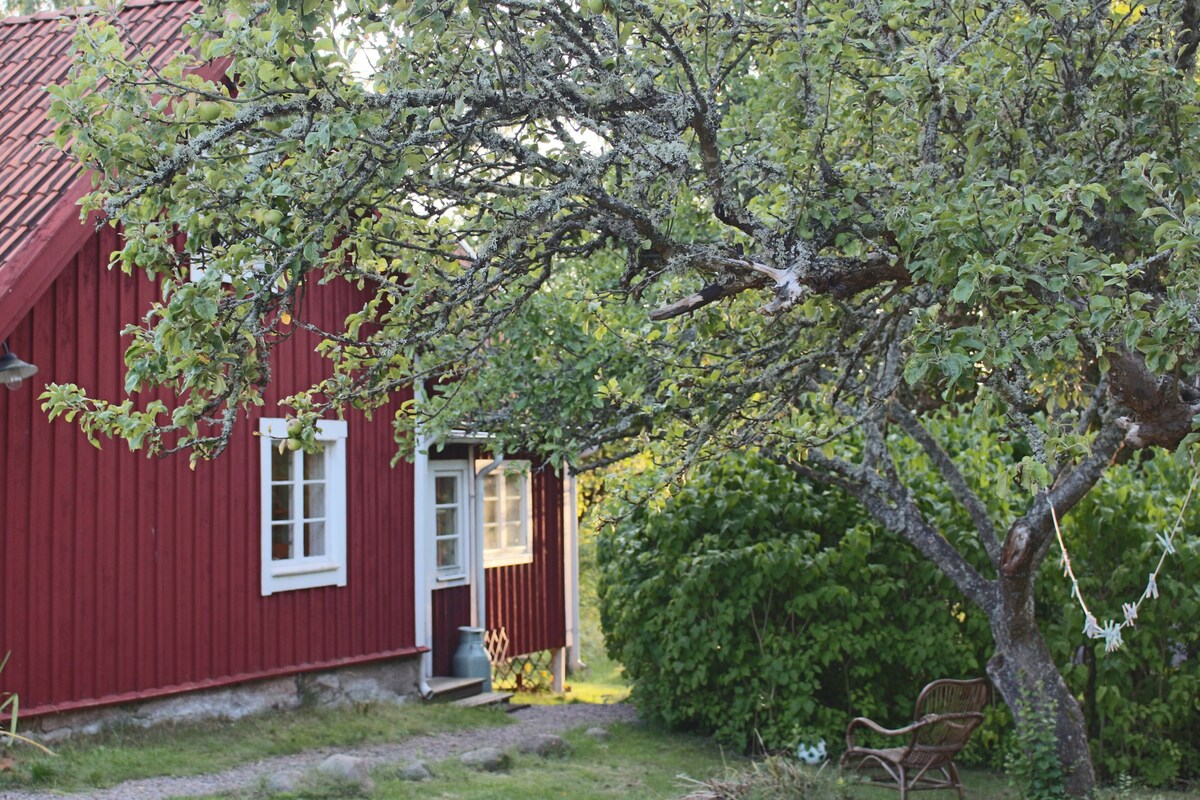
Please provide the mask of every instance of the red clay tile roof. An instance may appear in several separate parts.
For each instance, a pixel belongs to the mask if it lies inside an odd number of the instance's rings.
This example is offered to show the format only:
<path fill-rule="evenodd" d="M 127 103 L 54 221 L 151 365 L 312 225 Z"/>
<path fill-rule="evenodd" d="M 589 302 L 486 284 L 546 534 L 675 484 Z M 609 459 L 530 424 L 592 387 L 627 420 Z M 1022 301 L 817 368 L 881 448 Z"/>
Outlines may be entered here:
<path fill-rule="evenodd" d="M 76 201 L 78 167 L 63 153 L 42 143 L 55 127 L 46 118 L 50 97 L 44 87 L 64 80 L 72 60 L 71 28 L 61 26 L 65 12 L 44 12 L 37 15 L 0 20 L 0 285 L 9 284 L 15 276 L 3 274 L 19 250 L 46 238 L 37 229 L 47 224 L 58 203 Z M 155 62 L 159 65 L 187 43 L 181 27 L 201 5 L 200 0 L 130 0 L 120 15 L 138 43 L 156 47 Z"/>

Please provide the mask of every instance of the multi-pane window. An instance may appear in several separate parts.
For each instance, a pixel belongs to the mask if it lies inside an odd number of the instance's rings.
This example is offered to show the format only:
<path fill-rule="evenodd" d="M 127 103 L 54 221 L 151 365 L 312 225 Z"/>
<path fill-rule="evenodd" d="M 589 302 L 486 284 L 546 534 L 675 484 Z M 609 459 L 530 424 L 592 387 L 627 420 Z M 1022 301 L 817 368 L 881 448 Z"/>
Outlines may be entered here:
<path fill-rule="evenodd" d="M 490 565 L 525 562 L 530 560 L 529 513 L 529 462 L 507 462 L 483 476 L 483 519 L 482 524 L 485 561 Z"/>
<path fill-rule="evenodd" d="M 433 512 L 437 575 L 440 580 L 451 580 L 465 577 L 467 573 L 468 559 L 466 531 L 469 520 L 469 508 L 467 504 L 466 471 L 463 467 L 435 467 L 433 471 Z"/>
<path fill-rule="evenodd" d="M 311 452 L 289 447 L 284 419 L 262 419 L 259 426 L 262 437 L 263 501 L 263 549 L 262 592 L 265 596 L 276 591 L 346 584 L 345 453 L 346 423 L 338 421 L 321 421 L 317 429 L 318 447 Z"/>
<path fill-rule="evenodd" d="M 327 510 L 326 498 L 328 487 L 325 465 L 326 453 L 323 444 L 317 452 L 292 451 L 285 448 L 271 449 L 271 557 L 274 562 L 326 556 Z"/>

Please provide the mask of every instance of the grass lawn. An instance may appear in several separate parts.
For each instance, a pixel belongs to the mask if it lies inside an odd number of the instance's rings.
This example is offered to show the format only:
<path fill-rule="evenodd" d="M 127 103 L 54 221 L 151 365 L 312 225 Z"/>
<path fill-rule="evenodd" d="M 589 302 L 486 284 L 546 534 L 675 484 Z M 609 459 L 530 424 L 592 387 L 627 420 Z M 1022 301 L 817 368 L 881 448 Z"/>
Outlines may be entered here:
<path fill-rule="evenodd" d="M 610 739 L 598 742 L 577 731 L 564 736 L 574 749 L 568 757 L 544 759 L 511 751 L 512 765 L 507 772 L 483 773 L 466 768 L 453 757 L 430 765 L 435 779 L 418 784 L 398 779 L 397 774 L 402 765 L 378 767 L 371 772 L 377 787 L 368 795 L 376 800 L 396 798 L 427 797 L 449 800 L 508 800 L 512 798 L 570 798 L 574 800 L 610 800 L 614 798 L 678 798 L 689 790 L 680 774 L 701 779 L 723 774 L 727 768 L 746 763 L 703 738 L 671 735 L 636 725 L 613 725 Z M 312 787 L 296 793 L 269 795 L 261 789 L 207 796 L 224 800 L 255 800 L 271 796 L 272 800 L 329 800 L 368 796 L 342 785 L 314 780 Z"/>
<path fill-rule="evenodd" d="M 10 751 L 11 769 L 0 772 L 0 788 L 49 788 L 67 791 L 111 786 L 127 780 L 162 775 L 193 775 L 214 772 L 266 757 L 291 754 L 326 746 L 351 747 L 363 744 L 394 742 L 413 736 L 472 727 L 509 724 L 513 721 L 505 715 L 479 710 L 411 702 L 403 705 L 373 704 L 363 709 L 308 709 L 257 716 L 234 722 L 213 722 L 145 729 L 123 728 L 55 745 L 56 757 L 43 755 L 30 748 L 15 747 Z"/>
<path fill-rule="evenodd" d="M 960 774 L 968 800 L 1020 800 L 1021 794 L 1009 782 L 1005 775 L 988 771 L 962 768 Z M 1096 800 L 1198 800 L 1200 794 L 1134 787 L 1121 790 L 1109 787 L 1098 791 Z M 881 787 L 853 786 L 846 791 L 846 797 L 852 800 L 881 800 L 888 798 L 895 800 L 898 796 L 896 791 Z M 956 794 L 951 791 L 923 792 L 918 796 L 936 799 L 956 800 Z"/>
<path fill-rule="evenodd" d="M 368 795 L 345 785 L 313 779 L 307 788 L 293 793 L 271 795 L 260 788 L 180 800 L 330 800 L 337 798 L 372 798 L 380 800 L 425 797 L 447 800 L 506 800 L 517 797 L 593 800 L 677 800 L 690 794 L 710 800 L 892 800 L 898 796 L 894 790 L 839 782 L 836 770 L 828 766 L 819 772 L 821 787 L 812 793 L 796 794 L 793 787 L 781 791 L 770 786 L 758 786 L 746 792 L 704 796 L 705 780 L 726 779 L 755 770 L 749 761 L 700 738 L 666 733 L 642 726 L 614 725 L 609 740 L 599 743 L 578 732 L 566 734 L 574 753 L 564 758 L 541 759 L 511 751 L 512 769 L 499 773 L 481 773 L 465 768 L 454 757 L 431 765 L 435 779 L 414 785 L 397 777 L 402 764 L 380 766 L 371 771 L 377 787 Z M 1003 775 L 981 770 L 963 769 L 962 776 L 969 800 L 1020 800 L 1020 796 Z M 1122 792 L 1103 790 L 1096 800 L 1195 800 L 1198 795 L 1158 790 L 1130 789 Z M 955 798 L 954 792 L 929 793 L 929 798 Z"/>
<path fill-rule="evenodd" d="M 125 780 L 160 775 L 191 775 L 215 771 L 268 756 L 288 754 L 319 747 L 349 748 L 360 744 L 394 742 L 415 735 L 512 722 L 512 717 L 487 711 L 412 703 L 402 706 L 372 706 L 364 713 L 354 710 L 301 710 L 239 721 L 154 729 L 115 731 L 59 747 L 59 758 L 48 758 L 27 749 L 13 749 L 14 770 L 0 773 L 0 788 L 31 788 L 76 791 L 109 786 Z M 371 772 L 377 786 L 369 797 L 379 799 L 424 797 L 452 800 L 482 800 L 518 797 L 617 800 L 679 798 L 704 789 L 703 781 L 732 778 L 755 769 L 749 761 L 700 737 L 667 733 L 642 725 L 612 725 L 609 740 L 597 741 L 577 731 L 566 734 L 574 753 L 564 758 L 543 759 L 511 750 L 512 768 L 503 773 L 479 773 L 462 766 L 454 756 L 431 765 L 436 778 L 418 785 L 398 778 L 402 763 L 379 765 Z M 800 794 L 778 792 L 762 786 L 752 792 L 716 795 L 731 800 L 881 800 L 898 796 L 891 790 L 838 783 L 836 769 L 824 768 L 822 792 Z M 270 795 L 261 788 L 208 796 L 214 800 L 328 800 L 366 796 L 355 789 L 313 778 L 302 792 Z M 970 800 L 1019 800 L 1020 796 L 1001 774 L 965 769 L 962 776 Z M 1197 794 L 1135 789 L 1121 792 L 1107 790 L 1099 800 L 1197 800 Z M 954 798 L 953 792 L 931 793 L 930 798 Z"/>
<path fill-rule="evenodd" d="M 774 759 L 733 770 L 711 782 L 696 788 L 685 800 L 881 800 L 898 796 L 895 788 L 867 785 L 843 778 L 834 767 L 827 765 L 818 769 L 798 765 L 793 761 Z M 970 800 L 1022 800 L 1021 792 L 1012 786 L 1005 775 L 983 770 L 959 768 L 965 795 Z M 1093 800 L 1195 800 L 1200 795 L 1128 786 L 1120 788 L 1106 787 L 1097 790 Z M 951 800 L 958 796 L 951 790 L 942 790 L 935 792 L 921 792 L 922 796 Z"/>
<path fill-rule="evenodd" d="M 960 775 L 967 797 L 973 800 L 1020 800 L 1020 795 L 1016 789 L 1011 786 L 1004 775 L 982 770 L 960 769 Z M 885 798 L 897 799 L 898 793 L 894 790 L 883 787 L 861 786 L 853 786 L 846 791 L 846 796 L 855 800 L 873 800 Z M 956 799 L 957 795 L 951 791 L 920 793 L 919 797 Z"/>

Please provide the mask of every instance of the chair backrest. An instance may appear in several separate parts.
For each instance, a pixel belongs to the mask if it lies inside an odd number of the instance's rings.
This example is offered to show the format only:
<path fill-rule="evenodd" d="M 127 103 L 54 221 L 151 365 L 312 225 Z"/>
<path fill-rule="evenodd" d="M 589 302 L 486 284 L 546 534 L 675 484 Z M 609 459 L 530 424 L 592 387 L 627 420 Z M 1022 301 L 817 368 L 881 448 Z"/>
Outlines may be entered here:
<path fill-rule="evenodd" d="M 914 766 L 938 766 L 952 760 L 965 745 L 974 729 L 983 721 L 983 710 L 989 699 L 989 685 L 987 679 L 961 680 L 944 679 L 932 682 L 923 689 L 917 700 L 914 721 L 932 717 L 937 719 L 915 730 L 904 760 Z"/>
<path fill-rule="evenodd" d="M 919 720 L 926 715 L 933 714 L 937 715 L 973 712 L 981 713 L 987 704 L 989 695 L 989 684 L 986 678 L 968 680 L 941 679 L 931 682 L 923 689 L 916 702 L 914 720 Z"/>

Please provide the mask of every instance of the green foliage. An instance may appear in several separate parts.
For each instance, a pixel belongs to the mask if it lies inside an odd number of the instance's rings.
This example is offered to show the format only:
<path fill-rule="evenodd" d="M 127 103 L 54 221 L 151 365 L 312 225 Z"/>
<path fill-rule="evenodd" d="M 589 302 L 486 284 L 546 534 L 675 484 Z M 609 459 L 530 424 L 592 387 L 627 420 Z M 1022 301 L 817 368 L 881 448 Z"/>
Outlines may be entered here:
<path fill-rule="evenodd" d="M 0 17 L 34 14 L 41 11 L 47 11 L 57 9 L 72 9 L 77 7 L 78 3 L 73 0 L 3 0 L 0 4 Z"/>
<path fill-rule="evenodd" d="M 1200 104 L 1176 52 L 1178 9 L 1169 3 L 1140 4 L 1138 14 L 1079 0 L 1039 4 L 1020 11 L 972 0 L 804 3 L 740 0 L 725 7 L 665 0 L 596 3 L 360 2 L 242 2 L 212 5 L 193 26 L 195 50 L 148 77 L 145 52 L 129 52 L 107 1 L 80 31 L 72 82 L 51 89 L 59 142 L 99 173 L 84 208 L 101 209 L 129 240 L 116 262 L 159 280 L 163 296 L 129 338 L 127 393 L 171 387 L 177 407 L 91 397 L 85 387 L 53 386 L 42 400 L 95 437 L 118 436 L 151 450 L 181 447 L 205 458 L 220 450 L 238 410 L 261 401 L 270 351 L 281 337 L 312 334 L 330 374 L 293 400 L 299 413 L 371 408 L 415 380 L 433 379 L 429 403 L 407 407 L 398 425 L 409 432 L 419 417 L 434 432 L 474 423 L 567 459 L 592 442 L 644 438 L 730 446 L 754 436 L 794 451 L 837 437 L 903 381 L 927 401 L 977 397 L 1045 412 L 1030 417 L 1032 454 L 1008 475 L 1029 489 L 1047 484 L 1057 460 L 1077 458 L 1091 432 L 1074 424 L 1119 349 L 1132 351 L 1153 374 L 1193 374 L 1200 335 L 1189 320 L 1200 285 L 1193 256 L 1200 234 L 1195 140 L 1200 134 Z M 332 330 L 305 330 L 305 289 L 342 279 L 365 289 L 364 305 Z M 697 313 L 651 322 L 646 312 L 702 290 L 725 299 Z M 237 88 L 203 77 L 204 64 L 226 57 Z M 1029 397 L 1018 404 L 1001 383 L 1009 378 Z M 189 281 L 189 262 L 205 264 L 206 280 Z"/>
<path fill-rule="evenodd" d="M 601 538 L 601 608 L 611 654 L 624 664 L 642 711 L 675 727 L 703 731 L 746 750 L 760 744 L 768 750 L 791 748 L 801 739 L 840 742 L 848 716 L 861 714 L 901 724 L 910 720 L 916 693 L 932 677 L 981 674 L 987 638 L 985 623 L 955 598 L 949 583 L 919 555 L 884 535 L 855 504 L 839 492 L 817 489 L 788 470 L 751 455 L 735 455 L 699 469 L 660 509 L 640 508 Z"/>
<path fill-rule="evenodd" d="M 698 470 L 679 491 L 638 509 L 600 539 L 602 611 L 614 657 L 623 660 L 642 707 L 673 725 L 712 732 L 742 748 L 755 745 L 759 734 L 769 748 L 786 748 L 801 736 L 839 742 L 848 716 L 860 714 L 902 725 L 926 678 L 981 674 L 991 643 L 984 621 L 968 607 L 952 604 L 953 591 L 914 554 L 881 535 L 846 496 L 813 488 L 788 470 L 746 455 Z M 1039 615 L 1056 660 L 1084 709 L 1098 769 L 1109 780 L 1127 774 L 1155 786 L 1200 775 L 1200 720 L 1195 699 L 1200 695 L 1200 639 L 1188 621 L 1200 614 L 1200 562 L 1196 541 L 1186 540 L 1167 564 L 1159 598 L 1146 603 L 1121 652 L 1105 656 L 1103 644 L 1083 637 L 1083 618 L 1053 557 L 1038 580 Z M 1172 523 L 1191 476 L 1190 467 L 1164 457 L 1118 464 L 1063 525 L 1085 592 L 1097 610 L 1119 613 L 1119 604 L 1139 596 L 1157 553 L 1153 535 Z M 964 751 L 963 762 L 1000 768 L 1019 744 L 1008 709 L 994 704 Z M 977 439 L 980 427 L 962 418 L 946 420 L 935 430 L 965 454 L 964 471 L 986 470 L 999 457 L 1000 442 Z M 947 498 L 931 487 L 923 491 L 923 510 L 945 530 L 963 530 L 967 525 Z M 914 454 L 907 462 L 917 485 L 926 486 L 928 465 Z M 1200 510 L 1189 511 L 1183 530 L 1200 528 Z M 992 494 L 989 501 L 998 513 L 1007 501 Z M 639 478 L 652 485 L 653 472 Z"/>
<path fill-rule="evenodd" d="M 1009 776 L 1025 800 L 1060 800 L 1066 795 L 1063 771 L 1056 751 L 1055 728 L 1056 717 L 1051 704 L 1042 698 L 1036 696 L 1018 707 L 1021 721 L 1019 727 L 1021 744 L 1010 752 L 1007 765 Z"/>
<path fill-rule="evenodd" d="M 316 418 L 375 409 L 415 384 L 428 390 L 397 415 L 397 443 L 410 455 L 418 428 L 434 437 L 458 427 L 490 431 L 501 448 L 534 447 L 556 462 L 650 450 L 668 476 L 722 452 L 753 446 L 774 460 L 836 480 L 885 527 L 937 561 L 979 607 L 1025 589 L 1051 537 L 1042 489 L 1073 506 L 1118 451 L 1188 447 L 1200 388 L 1200 102 L 1190 4 L 1049 2 L 799 0 L 540 2 L 286 0 L 211 4 L 192 27 L 194 49 L 149 75 L 146 51 L 130 48 L 107 0 L 80 27 L 71 82 L 51 89 L 57 141 L 94 170 L 96 190 L 82 202 L 127 236 L 116 265 L 158 281 L 162 298 L 129 333 L 125 394 L 101 399 L 70 383 L 47 387 L 43 408 L 80 426 L 93 441 L 115 436 L 155 453 L 179 448 L 209 458 L 229 443 L 241 410 L 263 402 L 273 347 L 303 336 L 328 362 L 325 376 L 290 399 L 303 445 Z M 780 740 L 769 709 L 826 725 L 811 692 L 834 670 L 892 658 L 888 636 L 864 622 L 904 588 L 870 572 L 865 553 L 887 550 L 910 585 L 949 590 L 870 528 L 854 522 L 837 544 L 798 526 L 776 536 L 677 546 L 676 587 L 633 571 L 646 596 L 708 608 L 709 618 L 658 643 L 630 638 L 631 662 L 673 670 L 703 643 L 708 664 L 740 675 L 729 695 Z M 362 289 L 362 306 L 338 324 L 308 319 L 310 293 L 332 280 Z M 800 637 L 813 653 L 780 651 L 806 669 L 781 687 L 747 667 L 751 655 Z M 844 577 L 860 569 L 852 610 L 837 610 L 838 590 L 813 583 L 794 564 Z M 1029 533 L 1011 565 L 1019 580 L 994 581 L 1003 531 Z M 711 631 L 732 620 L 764 640 L 717 651 Z M 765 605 L 749 621 L 719 603 L 720 592 Z M 1142 545 L 1129 540 L 1092 574 L 1105 575 Z M 917 635 L 912 668 L 945 658 Z M 931 619 L 965 613 L 968 627 L 982 621 L 947 598 Z M 996 631 L 1034 630 L 1034 620 L 994 620 Z M 632 545 L 616 543 L 623 561 L 654 560 Z M 216 59 L 227 59 L 231 85 L 208 74 Z M 744 586 L 720 582 L 731 570 L 744 570 Z M 678 677 L 700 686 L 703 670 Z"/>
<path fill-rule="evenodd" d="M 1103 645 L 1082 637 L 1083 616 L 1053 558 L 1049 560 L 1039 584 L 1045 632 L 1068 683 L 1082 700 L 1098 769 L 1110 780 L 1126 773 L 1155 787 L 1200 774 L 1200 634 L 1193 623 L 1200 615 L 1200 544 L 1192 535 L 1176 545 L 1178 554 L 1168 558 L 1159 585 L 1160 597 L 1145 602 L 1119 653 L 1105 656 Z M 1173 524 L 1193 470 L 1166 457 L 1132 461 L 1114 468 L 1065 522 L 1064 534 L 1085 596 L 1096 615 L 1120 618 L 1120 606 L 1140 596 L 1161 551 L 1153 538 Z M 1200 529 L 1200 510 L 1190 507 L 1181 528 L 1186 532 Z"/>
<path fill-rule="evenodd" d="M 18 694 L 0 691 L 0 713 L 8 717 L 5 727 L 0 727 L 0 752 L 4 752 L 8 746 L 15 742 L 31 745 L 49 756 L 54 756 L 53 752 L 38 742 L 34 740 L 17 733 L 18 728 L 20 704 Z M 0 660 L 0 675 L 1 677 L 12 653 L 8 650 Z"/>
<path fill-rule="evenodd" d="M 1000 773 L 1005 769 L 1011 752 L 1019 746 L 1015 733 L 1011 711 L 1003 704 L 994 703 L 984 708 L 984 720 L 971 736 L 956 763 L 973 765 Z"/>

